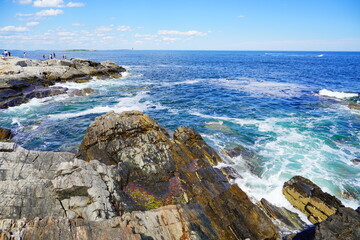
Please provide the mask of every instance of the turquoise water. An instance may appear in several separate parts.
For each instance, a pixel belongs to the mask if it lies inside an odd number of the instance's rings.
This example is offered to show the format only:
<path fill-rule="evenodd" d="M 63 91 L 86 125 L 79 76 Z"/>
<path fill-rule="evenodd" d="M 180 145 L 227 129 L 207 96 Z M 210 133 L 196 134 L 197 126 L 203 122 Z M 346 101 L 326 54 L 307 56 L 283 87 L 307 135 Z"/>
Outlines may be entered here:
<path fill-rule="evenodd" d="M 228 164 L 236 168 L 242 177 L 235 181 L 252 197 L 259 200 L 262 196 L 279 205 L 289 206 L 281 193 L 282 184 L 294 175 L 301 175 L 312 180 L 328 192 L 339 197 L 347 206 L 358 207 L 360 197 L 360 164 L 356 165 L 352 160 L 360 157 L 360 111 L 347 109 L 348 101 L 359 102 L 359 97 L 343 98 L 340 92 L 348 92 L 356 94 L 360 92 L 360 53 L 302 52 L 254 52 L 202 51 L 98 51 L 94 52 L 66 52 L 67 57 L 82 57 L 98 61 L 111 60 L 126 67 L 129 71 L 122 79 L 94 80 L 84 84 L 64 83 L 58 85 L 73 88 L 93 88 L 96 93 L 85 97 L 56 96 L 44 99 L 34 99 L 27 104 L 0 111 L 0 126 L 14 129 L 16 133 L 15 141 L 27 149 L 62 151 L 76 151 L 87 127 L 96 117 L 110 111 L 140 110 L 147 113 L 172 132 L 179 126 L 185 125 L 195 129 L 219 152 L 224 148 L 241 145 L 254 152 L 254 159 L 249 162 L 240 157 L 233 159 L 225 159 Z M 27 52 L 29 58 L 40 58 L 44 53 L 40 51 Z M 335 97 L 326 97 L 322 89 L 331 90 Z M 60 57 L 64 52 L 56 52 Z"/>

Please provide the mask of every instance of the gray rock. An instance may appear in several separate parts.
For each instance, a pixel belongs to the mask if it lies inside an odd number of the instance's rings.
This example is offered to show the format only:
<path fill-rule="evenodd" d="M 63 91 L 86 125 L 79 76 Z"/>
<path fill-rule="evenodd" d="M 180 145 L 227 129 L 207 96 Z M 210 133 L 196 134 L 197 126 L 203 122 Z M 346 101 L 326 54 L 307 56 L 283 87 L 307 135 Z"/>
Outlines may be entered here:
<path fill-rule="evenodd" d="M 0 218 L 29 218 L 53 216 L 73 218 L 78 217 L 89 220 L 99 220 L 109 218 L 118 215 L 118 210 L 114 208 L 113 201 L 120 201 L 120 197 L 117 193 L 116 177 L 113 174 L 111 169 L 105 165 L 95 161 L 89 163 L 75 158 L 73 154 L 69 153 L 42 152 L 30 151 L 18 147 L 16 149 L 14 143 L 0 143 L 0 194 L 2 197 L 0 200 Z"/>
<path fill-rule="evenodd" d="M 16 58 L 11 58 L 7 60 L 0 59 L 0 89 L 1 93 L 0 102 L 0 108 L 5 108 L 18 105 L 27 101 L 28 97 L 22 97 L 26 93 L 23 91 L 30 91 L 27 88 L 49 87 L 59 81 L 67 81 L 86 82 L 94 76 L 98 77 L 99 79 L 116 78 L 120 78 L 122 72 L 126 71 L 124 68 L 110 61 L 104 62 L 103 64 L 85 59 L 78 59 L 64 60 L 52 59 L 44 61 Z M 30 95 L 29 96 L 35 97 L 36 96 Z"/>

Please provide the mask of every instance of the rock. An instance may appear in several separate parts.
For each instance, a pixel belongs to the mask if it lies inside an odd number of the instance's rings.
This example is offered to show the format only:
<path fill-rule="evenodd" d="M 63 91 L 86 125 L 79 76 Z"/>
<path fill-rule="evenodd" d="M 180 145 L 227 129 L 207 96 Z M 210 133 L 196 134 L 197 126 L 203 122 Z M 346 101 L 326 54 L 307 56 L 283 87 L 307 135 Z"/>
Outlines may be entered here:
<path fill-rule="evenodd" d="M 168 134 L 158 123 L 147 115 L 137 111 L 118 113 L 112 112 L 99 117 L 89 126 L 80 147 L 79 156 L 87 161 L 97 159 L 109 166 L 116 166 L 119 171 L 121 188 L 129 199 L 123 198 L 125 212 L 137 209 L 157 209 L 170 204 L 199 204 L 210 222 L 219 239 L 276 239 L 278 235 L 276 227 L 258 206 L 254 205 L 243 191 L 236 185 L 231 185 L 224 174 L 213 166 L 222 161 L 216 151 L 206 144 L 200 135 L 188 127 L 179 127 L 174 133 L 173 140 Z"/>
<path fill-rule="evenodd" d="M 315 229 L 315 240 L 336 239 L 342 240 L 349 239 L 360 239 L 360 213 L 350 208 L 340 207 L 337 212 L 326 220 L 317 225 Z"/>
<path fill-rule="evenodd" d="M 205 127 L 211 129 L 220 131 L 226 133 L 233 133 L 234 131 L 227 126 L 222 123 L 224 122 L 209 122 L 205 124 Z"/>
<path fill-rule="evenodd" d="M 315 184 L 309 180 L 303 177 L 299 176 L 295 176 L 288 181 L 284 183 L 283 190 L 283 194 L 291 204 L 302 212 L 308 217 L 309 221 L 315 224 L 316 223 L 326 220 L 330 216 L 336 212 L 339 207 L 343 206 L 341 202 L 335 197 L 327 193 L 325 193 Z"/>
<path fill-rule="evenodd" d="M 227 177 L 228 181 L 230 181 L 234 180 L 238 178 L 243 178 L 237 171 L 237 170 L 230 166 L 225 166 L 227 167 L 221 167 L 220 169 L 225 176 Z"/>
<path fill-rule="evenodd" d="M 13 136 L 11 132 L 11 130 L 3 128 L 0 128 L 0 141 L 7 141 L 13 138 Z"/>
<path fill-rule="evenodd" d="M 243 161 L 242 163 L 253 173 L 256 175 L 258 174 L 258 170 L 257 169 L 259 165 L 258 161 L 259 161 L 258 157 L 254 152 L 249 149 L 246 148 L 241 145 L 236 145 L 238 146 L 223 149 L 221 153 L 226 156 L 230 158 L 235 158 L 241 156 L 241 157 Z"/>
<path fill-rule="evenodd" d="M 359 110 L 360 110 L 360 104 L 354 103 L 349 103 L 348 106 L 350 109 Z"/>
<path fill-rule="evenodd" d="M 285 230 L 286 231 L 290 231 L 292 232 L 297 230 L 301 230 L 307 225 L 300 218 L 297 213 L 292 212 L 287 209 L 283 207 L 278 207 L 272 204 L 265 199 L 264 198 L 258 203 L 260 207 L 262 207 L 268 216 L 280 223 L 280 224 Z"/>
<path fill-rule="evenodd" d="M 1 102 L 7 99 L 8 98 L 21 96 L 22 94 L 22 92 L 16 91 L 12 89 L 3 89 L 5 90 L 0 90 L 0 102 Z"/>
<path fill-rule="evenodd" d="M 73 68 L 68 68 L 59 78 L 61 81 L 83 79 L 90 79 L 90 76 L 83 72 L 77 69 Z"/>
<path fill-rule="evenodd" d="M 68 93 L 70 97 L 79 96 L 86 96 L 90 94 L 94 93 L 94 90 L 90 88 L 86 88 L 82 89 L 70 89 Z"/>
<path fill-rule="evenodd" d="M 70 220 L 65 218 L 45 217 L 46 218 L 24 219 L 11 220 L 9 219 L 0 220 L 0 240 L 16 239 L 37 240 L 83 240 L 87 239 L 106 240 L 140 240 L 144 238 L 139 234 L 133 233 L 132 228 L 117 228 L 109 226 L 100 225 L 95 222 L 88 221 L 81 219 L 76 219 Z"/>
<path fill-rule="evenodd" d="M 0 60 L 0 108 L 5 108 L 19 105 L 28 101 L 28 99 L 42 93 L 35 92 L 25 97 L 25 94 L 35 89 L 43 87 L 48 87 L 53 85 L 59 81 L 75 81 L 79 83 L 89 81 L 93 75 L 101 79 L 106 79 L 110 77 L 117 78 L 121 77 L 121 73 L 126 71 L 124 68 L 110 61 L 104 62 L 103 64 L 85 59 L 72 59 L 71 61 L 65 60 L 52 59 L 44 61 L 18 58 L 14 57 L 4 61 Z"/>
<path fill-rule="evenodd" d="M 30 92 L 25 95 L 24 102 L 26 102 L 33 98 L 42 98 L 64 94 L 66 93 L 68 89 L 67 88 L 59 87 L 51 87 L 49 88 L 38 88 Z"/>
<path fill-rule="evenodd" d="M 114 217 L 119 215 L 119 207 L 122 201 L 120 194 L 119 182 L 122 177 L 113 175 L 118 172 L 97 161 L 86 162 L 75 158 L 74 154 L 68 153 L 40 152 L 26 150 L 19 147 L 15 148 L 14 143 L 0 143 L 0 195 L 2 196 L 0 200 L 0 218 L 12 218 L 10 219 L 44 217 L 49 216 L 73 218 L 82 218 L 88 220 L 97 221 Z"/>
<path fill-rule="evenodd" d="M 70 219 L 54 217 L 37 218 L 33 219 L 20 219 L 12 220 L 8 219 L 0 220 L 0 239 L 30 239 L 38 240 L 42 239 L 51 240 L 60 240 L 65 239 L 69 240 L 88 239 L 111 240 L 115 239 L 124 240 L 129 239 L 133 240 L 142 239 L 151 239 L 160 240 L 167 239 L 171 240 L 184 239 L 202 239 L 217 240 L 218 237 L 212 229 L 210 221 L 204 214 L 200 206 L 195 204 L 185 206 L 172 205 L 149 211 L 127 213 L 120 217 L 95 222 L 82 219 Z"/>
<path fill-rule="evenodd" d="M 222 151 L 222 155 L 223 154 L 231 158 L 235 158 L 236 157 L 241 156 L 245 159 L 247 159 L 254 158 L 255 154 L 255 153 L 248 149 L 240 145 L 238 145 L 238 146 L 230 148 L 227 148 Z"/>
<path fill-rule="evenodd" d="M 336 213 L 332 215 L 325 220 L 320 223 L 315 224 L 315 226 L 309 228 L 291 237 L 286 238 L 288 239 L 299 240 L 304 239 L 325 240 L 332 239 L 343 240 L 360 239 L 360 213 L 350 208 L 343 207 L 339 207 Z"/>
<path fill-rule="evenodd" d="M 360 164 L 360 158 L 354 158 L 356 159 L 352 159 L 351 162 L 355 164 Z"/>
<path fill-rule="evenodd" d="M 0 152 L 13 152 L 16 146 L 16 144 L 14 143 L 10 143 L 0 142 Z"/>

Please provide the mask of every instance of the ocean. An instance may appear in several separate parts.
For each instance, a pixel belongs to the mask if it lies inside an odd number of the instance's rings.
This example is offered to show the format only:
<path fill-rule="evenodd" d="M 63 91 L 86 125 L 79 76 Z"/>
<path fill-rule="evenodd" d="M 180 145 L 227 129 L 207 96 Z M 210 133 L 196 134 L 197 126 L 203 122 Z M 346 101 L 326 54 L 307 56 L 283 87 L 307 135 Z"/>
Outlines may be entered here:
<path fill-rule="evenodd" d="M 128 71 L 122 79 L 94 80 L 87 83 L 58 83 L 57 85 L 70 88 L 91 88 L 95 90 L 95 94 L 83 97 L 71 97 L 63 95 L 41 99 L 34 99 L 23 105 L 0 111 L 0 126 L 15 130 L 15 142 L 27 149 L 46 151 L 76 151 L 85 133 L 86 128 L 95 118 L 109 111 L 120 112 L 130 110 L 138 110 L 146 113 L 153 117 L 171 133 L 179 126 L 188 126 L 199 132 L 207 142 L 219 152 L 227 148 L 242 146 L 250 153 L 250 158 L 244 160 L 241 156 L 231 159 L 224 157 L 225 162 L 221 165 L 230 165 L 237 169 L 240 177 L 234 181 L 255 201 L 265 198 L 276 205 L 292 208 L 281 193 L 283 183 L 298 174 L 310 179 L 326 191 L 342 200 L 345 205 L 355 208 L 360 205 L 360 164 L 351 160 L 360 159 L 360 111 L 347 108 L 349 102 L 360 102 L 360 52 L 297 52 L 243 51 L 140 51 L 120 50 L 114 51 L 65 52 L 56 51 L 56 56 L 79 57 L 99 61 L 111 60 L 125 67 Z M 49 55 L 50 51 L 27 51 L 27 57 L 41 59 L 43 54 Z M 12 51 L 13 55 L 23 56 L 21 51 Z"/>

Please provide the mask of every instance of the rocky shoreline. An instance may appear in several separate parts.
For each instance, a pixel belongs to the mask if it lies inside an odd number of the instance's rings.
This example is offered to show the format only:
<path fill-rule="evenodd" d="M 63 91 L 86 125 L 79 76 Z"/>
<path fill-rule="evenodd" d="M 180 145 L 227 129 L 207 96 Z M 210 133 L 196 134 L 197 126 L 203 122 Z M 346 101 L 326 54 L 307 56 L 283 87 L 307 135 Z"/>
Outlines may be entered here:
<path fill-rule="evenodd" d="M 81 96 L 92 93 L 92 89 L 79 90 L 53 86 L 55 83 L 60 82 L 72 81 L 80 83 L 89 81 L 93 76 L 99 79 L 116 78 L 120 78 L 126 69 L 110 61 L 101 62 L 101 63 L 79 58 L 75 58 L 68 60 L 51 59 L 44 61 L 13 57 L 0 60 L 0 109 L 16 106 L 27 102 L 33 98 L 41 98 L 63 94 L 68 94 L 72 96 Z"/>
<path fill-rule="evenodd" d="M 360 239 L 360 210 L 345 208 L 339 200 L 323 191 L 309 180 L 299 176 L 294 177 L 284 184 L 283 193 L 290 203 L 303 212 L 314 225 L 308 226 L 300 220 L 298 215 L 284 208 L 280 208 L 264 199 L 255 205 L 237 184 L 231 184 L 231 180 L 237 175 L 236 171 L 230 167 L 220 168 L 215 166 L 224 160 L 193 130 L 187 127 L 179 127 L 172 136 L 152 118 L 138 111 L 118 113 L 111 112 L 99 117 L 88 127 L 78 153 L 29 151 L 11 142 L 0 142 L 0 225 L 0 239 L 171 239 L 340 239 Z"/>

